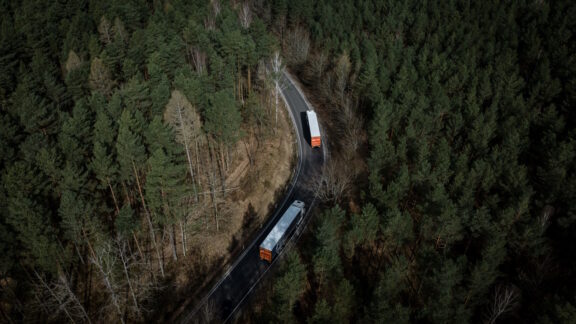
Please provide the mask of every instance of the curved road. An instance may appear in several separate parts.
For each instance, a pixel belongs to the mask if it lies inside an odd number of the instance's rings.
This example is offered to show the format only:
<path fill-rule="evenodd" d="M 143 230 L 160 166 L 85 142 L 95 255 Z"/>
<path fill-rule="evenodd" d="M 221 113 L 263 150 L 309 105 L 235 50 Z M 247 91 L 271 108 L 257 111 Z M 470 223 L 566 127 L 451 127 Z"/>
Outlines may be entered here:
<path fill-rule="evenodd" d="M 306 202 L 307 213 L 303 224 L 307 223 L 308 212 L 314 201 L 314 194 L 309 188 L 309 180 L 314 177 L 320 176 L 321 169 L 324 159 L 324 144 L 321 148 L 311 149 L 309 142 L 310 137 L 305 116 L 310 106 L 303 95 L 291 80 L 289 76 L 285 73 L 283 77 L 282 95 L 289 108 L 290 114 L 297 133 L 299 156 L 295 174 L 292 181 L 292 185 L 287 194 L 278 204 L 276 209 L 272 216 L 259 232 L 256 237 L 205 297 L 189 312 L 183 313 L 178 323 L 207 322 L 203 314 L 207 308 L 212 315 L 212 321 L 220 322 L 229 320 L 239 308 L 268 270 L 275 262 L 270 265 L 259 259 L 259 245 L 282 214 L 295 199 Z"/>

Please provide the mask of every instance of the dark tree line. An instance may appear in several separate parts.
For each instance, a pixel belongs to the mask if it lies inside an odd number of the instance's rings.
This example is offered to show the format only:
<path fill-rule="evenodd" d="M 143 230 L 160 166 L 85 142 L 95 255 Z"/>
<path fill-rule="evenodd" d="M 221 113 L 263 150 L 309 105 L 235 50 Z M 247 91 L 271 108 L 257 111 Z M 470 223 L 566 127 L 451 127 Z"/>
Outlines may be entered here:
<path fill-rule="evenodd" d="M 274 285 L 272 296 L 259 319 L 318 322 L 328 321 L 393 323 L 408 322 L 515 322 L 570 323 L 576 316 L 575 230 L 576 168 L 575 97 L 576 72 L 575 5 L 569 1 L 520 1 L 512 2 L 480 1 L 327 1 L 279 0 L 261 10 L 283 38 L 284 47 L 290 46 L 289 32 L 303 29 L 313 43 L 305 62 L 291 62 L 293 67 L 313 90 L 328 113 L 323 121 L 337 126 L 329 135 L 341 135 L 347 124 L 333 115 L 349 116 L 349 111 L 363 119 L 368 142 L 355 146 L 351 140 L 333 144 L 333 155 L 344 160 L 368 150 L 365 170 L 345 170 L 357 176 L 358 190 L 349 192 L 347 210 L 336 207 L 324 212 L 315 222 L 314 236 L 303 244 L 300 252 L 287 257 L 286 266 Z M 285 309 L 287 314 L 271 310 Z"/>
<path fill-rule="evenodd" d="M 0 288 L 1 321 L 31 322 L 43 320 L 57 322 L 144 321 L 158 302 L 150 298 L 163 285 L 171 266 L 186 256 L 190 247 L 187 237 L 200 230 L 218 230 L 225 191 L 225 177 L 232 159 L 231 152 L 242 136 L 266 136 L 273 111 L 265 109 L 268 83 L 256 73 L 270 56 L 275 43 L 261 20 L 251 15 L 251 7 L 216 1 L 0 1 Z"/>

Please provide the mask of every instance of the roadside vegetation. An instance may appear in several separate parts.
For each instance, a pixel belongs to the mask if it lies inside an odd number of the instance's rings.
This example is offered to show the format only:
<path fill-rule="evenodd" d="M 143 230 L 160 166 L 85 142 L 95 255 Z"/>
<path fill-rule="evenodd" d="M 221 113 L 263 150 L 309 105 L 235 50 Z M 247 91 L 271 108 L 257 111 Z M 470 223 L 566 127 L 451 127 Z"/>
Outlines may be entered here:
<path fill-rule="evenodd" d="M 290 175 L 293 147 L 289 124 L 277 103 L 276 73 L 266 67 L 277 45 L 266 25 L 239 1 L 0 1 L 0 322 L 141 322 L 161 316 L 154 312 L 164 311 L 165 303 L 200 297 L 200 293 L 263 220 L 277 190 L 281 190 Z"/>
<path fill-rule="evenodd" d="M 338 1 L 275 0 L 265 4 L 260 2 L 259 15 L 265 18 L 281 40 L 290 67 L 304 83 L 326 129 L 333 166 L 327 165 L 328 180 L 316 186 L 324 203 L 308 236 L 283 259 L 284 265 L 273 278 L 265 282 L 264 294 L 254 297 L 241 321 L 267 322 L 484 323 L 506 322 L 571 323 L 576 317 L 575 209 L 576 191 L 576 115 L 573 108 L 576 104 L 576 54 L 575 23 L 576 7 L 572 1 L 374 1 L 370 0 Z"/>

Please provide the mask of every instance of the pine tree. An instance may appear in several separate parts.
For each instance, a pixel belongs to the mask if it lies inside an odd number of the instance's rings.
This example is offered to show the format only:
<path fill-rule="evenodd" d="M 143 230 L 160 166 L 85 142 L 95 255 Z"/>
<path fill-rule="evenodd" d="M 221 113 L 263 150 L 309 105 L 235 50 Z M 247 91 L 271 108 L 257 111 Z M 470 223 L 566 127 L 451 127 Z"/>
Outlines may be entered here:
<path fill-rule="evenodd" d="M 346 213 L 338 207 L 335 207 L 325 213 L 321 223 L 318 229 L 317 236 L 319 244 L 314 255 L 314 272 L 321 285 L 326 284 L 329 280 L 341 277 L 342 266 L 339 255 L 340 247 L 340 225 Z"/>
<path fill-rule="evenodd" d="M 306 290 L 306 269 L 297 252 L 288 252 L 285 265 L 283 268 L 283 272 L 274 283 L 274 297 L 278 306 L 276 309 L 282 309 L 283 311 L 275 313 L 279 320 L 284 321 L 284 322 L 293 320 L 293 310 L 294 306 L 298 300 Z"/>
<path fill-rule="evenodd" d="M 177 260 L 177 254 L 175 232 L 175 224 L 180 221 L 179 216 L 183 214 L 178 211 L 181 205 L 181 201 L 186 198 L 183 184 L 183 180 L 186 173 L 183 165 L 174 163 L 173 156 L 168 156 L 162 148 L 157 148 L 147 161 L 150 169 L 147 175 L 147 179 L 145 187 L 145 195 L 148 206 L 155 220 L 162 228 L 166 228 L 170 236 L 170 240 L 172 244 L 174 260 Z"/>
<path fill-rule="evenodd" d="M 116 141 L 116 147 L 117 159 L 119 167 L 119 172 L 120 178 L 124 181 L 134 181 L 138 176 L 137 172 L 143 168 L 146 159 L 145 150 L 143 143 L 142 134 L 138 132 L 142 127 L 131 112 L 126 108 L 122 113 L 121 117 L 118 123 L 118 135 Z"/>
<path fill-rule="evenodd" d="M 61 219 L 60 225 L 63 230 L 64 238 L 70 242 L 74 247 L 79 259 L 84 263 L 84 257 L 81 251 L 84 243 L 83 231 L 83 227 L 85 227 L 86 219 L 92 215 L 93 209 L 83 198 L 73 191 L 67 189 L 62 192 L 62 195 L 60 201 L 60 205 L 58 209 L 58 213 Z"/>
<path fill-rule="evenodd" d="M 353 253 L 353 249 L 358 246 L 373 245 L 377 237 L 377 234 L 379 230 L 379 219 L 378 212 L 374 206 L 370 204 L 364 206 L 360 215 L 351 215 L 351 228 L 347 235 L 347 243 L 346 248 L 348 256 Z"/>
<path fill-rule="evenodd" d="M 76 164 L 82 164 L 82 162 L 88 154 L 92 131 L 91 133 L 92 116 L 85 101 L 81 100 L 76 103 L 72 112 L 72 115 L 63 118 L 63 124 L 58 137 L 60 150 L 63 154 L 65 159 L 70 162 Z"/>
<path fill-rule="evenodd" d="M 59 257 L 59 249 L 57 243 L 55 229 L 49 224 L 50 213 L 39 205 L 29 198 L 19 195 L 8 198 L 8 216 L 6 220 L 10 225 L 14 227 L 18 234 L 18 239 L 24 248 L 24 258 L 23 263 L 32 266 L 37 266 L 43 271 L 55 274 L 57 270 L 58 263 L 63 261 Z"/>
<path fill-rule="evenodd" d="M 227 165 L 227 155 L 225 149 L 235 144 L 241 136 L 240 126 L 241 122 L 241 116 L 236 103 L 229 91 L 222 90 L 215 93 L 210 99 L 210 105 L 205 111 L 205 120 L 204 129 L 221 145 L 220 153 L 222 161 Z"/>

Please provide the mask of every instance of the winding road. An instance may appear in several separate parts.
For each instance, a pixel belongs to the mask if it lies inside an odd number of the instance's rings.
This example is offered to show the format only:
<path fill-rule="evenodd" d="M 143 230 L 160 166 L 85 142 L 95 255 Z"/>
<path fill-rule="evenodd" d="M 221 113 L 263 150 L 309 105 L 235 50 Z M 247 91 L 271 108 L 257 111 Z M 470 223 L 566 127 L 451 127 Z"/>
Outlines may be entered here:
<path fill-rule="evenodd" d="M 308 212 L 314 204 L 314 195 L 310 187 L 310 179 L 321 175 L 321 167 L 325 158 L 325 144 L 320 148 L 312 149 L 309 143 L 310 136 L 307 131 L 306 112 L 311 107 L 302 93 L 297 87 L 286 72 L 282 81 L 282 96 L 289 109 L 292 121 L 296 131 L 298 148 L 298 161 L 291 185 L 287 193 L 278 203 L 274 213 L 253 240 L 202 300 L 191 310 L 180 315 L 179 323 L 188 323 L 212 321 L 223 322 L 230 320 L 261 279 L 279 258 L 275 259 L 270 265 L 259 259 L 259 245 L 283 213 L 295 199 L 305 201 L 307 212 L 304 219 L 304 225 L 308 220 Z M 204 318 L 206 312 L 211 314 L 212 320 Z"/>

